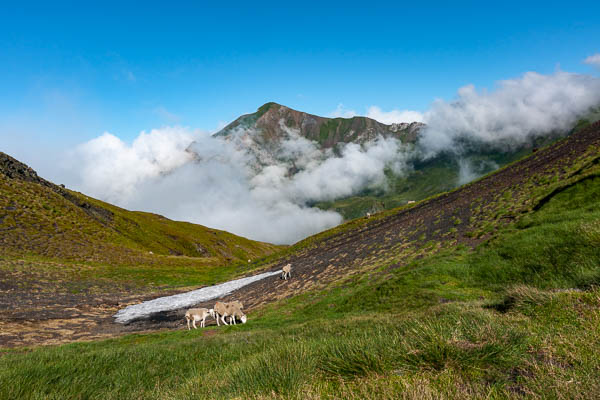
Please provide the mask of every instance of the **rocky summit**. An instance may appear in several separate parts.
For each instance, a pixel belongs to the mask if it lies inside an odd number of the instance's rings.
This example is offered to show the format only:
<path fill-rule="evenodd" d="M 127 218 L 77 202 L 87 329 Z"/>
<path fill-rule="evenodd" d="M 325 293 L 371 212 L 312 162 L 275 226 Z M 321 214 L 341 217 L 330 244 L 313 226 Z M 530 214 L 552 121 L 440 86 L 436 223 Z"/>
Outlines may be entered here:
<path fill-rule="evenodd" d="M 295 110 L 273 102 L 269 102 L 258 108 L 255 113 L 243 115 L 218 132 L 214 136 L 227 137 L 239 132 L 250 135 L 253 141 L 262 145 L 269 145 L 289 136 L 292 131 L 303 137 L 319 144 L 322 149 L 335 147 L 339 143 L 363 143 L 374 139 L 379 136 L 388 137 L 395 137 L 405 142 L 414 142 L 420 129 L 425 125 L 417 122 L 386 125 L 370 118 L 357 116 L 350 118 L 327 118 Z"/>

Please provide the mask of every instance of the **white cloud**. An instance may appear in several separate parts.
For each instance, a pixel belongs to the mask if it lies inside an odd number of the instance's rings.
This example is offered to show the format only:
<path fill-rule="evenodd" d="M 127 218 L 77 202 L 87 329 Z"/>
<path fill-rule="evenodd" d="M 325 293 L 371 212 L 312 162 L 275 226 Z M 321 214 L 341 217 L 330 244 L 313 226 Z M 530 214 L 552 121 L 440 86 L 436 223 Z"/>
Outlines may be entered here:
<path fill-rule="evenodd" d="M 80 177 L 79 188 L 88 194 L 130 209 L 139 209 L 158 213 L 174 219 L 185 220 L 228 231 L 255 239 L 278 243 L 291 243 L 340 223 L 343 219 L 339 214 L 306 206 L 310 202 L 328 200 L 350 195 L 365 188 L 385 185 L 385 168 L 391 168 L 399 172 L 405 168 L 402 144 L 394 139 L 379 139 L 364 146 L 350 144 L 343 148 L 339 156 L 334 156 L 330 150 L 322 151 L 312 142 L 290 129 L 269 166 L 262 166 L 254 153 L 249 150 L 251 136 L 247 131 L 236 140 L 226 140 L 176 127 L 143 132 L 129 145 L 108 132 L 78 147 L 74 153 Z M 297 174 L 289 174 L 293 168 L 301 168 Z"/>
<path fill-rule="evenodd" d="M 389 125 L 393 123 L 412 122 L 422 122 L 423 118 L 423 114 L 417 111 L 405 110 L 399 110 L 383 111 L 379 106 L 369 106 L 365 115 L 368 118 L 374 119 L 379 122 Z M 328 116 L 334 118 L 351 118 L 358 115 L 356 111 L 350 109 L 346 109 L 343 104 L 340 103 L 335 110 L 329 113 Z"/>
<path fill-rule="evenodd" d="M 346 109 L 342 103 L 339 103 L 335 110 L 329 113 L 327 117 L 336 118 L 351 118 L 357 115 L 357 113 L 353 110 Z"/>
<path fill-rule="evenodd" d="M 365 147 L 352 143 L 345 146 L 339 157 L 330 157 L 321 162 L 310 165 L 307 169 L 303 170 L 284 182 L 285 186 L 282 190 L 291 198 L 313 201 L 331 200 L 351 195 L 365 188 L 372 188 L 384 186 L 386 182 L 384 172 L 386 167 L 392 168 L 399 173 L 405 169 L 405 159 L 402 144 L 398 140 L 391 138 L 387 139 L 379 138 L 375 141 L 368 143 Z"/>
<path fill-rule="evenodd" d="M 498 148 L 506 149 L 529 142 L 532 138 L 554 132 L 563 132 L 572 126 L 581 116 L 600 103 L 600 79 L 589 76 L 559 71 L 551 75 L 544 75 L 533 72 L 526 73 L 520 78 L 502 81 L 495 91 L 477 91 L 472 84 L 459 89 L 457 98 L 449 102 L 442 100 L 435 101 L 430 110 L 425 113 L 423 121 L 428 125 L 422 132 L 420 143 L 426 154 L 430 156 L 444 150 L 460 151 L 459 143 L 464 138 Z"/>
<path fill-rule="evenodd" d="M 72 166 L 79 169 L 82 179 L 81 184 L 83 191 L 91 195 L 119 203 L 126 202 L 138 195 L 137 190 L 137 185 L 149 179 L 156 178 L 167 173 L 191 160 L 193 156 L 184 150 L 191 143 L 195 135 L 182 128 L 164 128 L 147 132 L 143 132 L 129 145 L 108 132 L 79 146 L 74 152 L 76 163 Z"/>
<path fill-rule="evenodd" d="M 600 53 L 596 53 L 596 54 L 589 56 L 583 61 L 586 65 L 587 64 L 597 67 L 595 68 L 600 68 Z"/>
<path fill-rule="evenodd" d="M 419 112 L 415 111 L 407 110 L 400 110 L 382 111 L 379 107 L 375 106 L 371 106 L 368 110 L 366 116 L 373 119 L 385 124 L 400 123 L 423 122 L 423 114 Z"/>

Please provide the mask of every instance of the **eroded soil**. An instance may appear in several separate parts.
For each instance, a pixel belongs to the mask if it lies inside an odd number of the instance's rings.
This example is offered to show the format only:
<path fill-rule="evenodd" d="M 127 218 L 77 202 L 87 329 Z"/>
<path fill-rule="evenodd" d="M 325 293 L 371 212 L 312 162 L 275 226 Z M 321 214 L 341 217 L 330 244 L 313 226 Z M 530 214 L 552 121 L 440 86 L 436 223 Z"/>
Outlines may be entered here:
<path fill-rule="evenodd" d="M 42 344 L 52 344 L 109 337 L 131 331 L 130 327 L 115 324 L 112 317 L 120 308 L 156 297 L 178 293 L 190 289 L 169 290 L 163 287 L 149 289 L 126 283 L 118 284 L 102 280 L 78 279 L 75 272 L 78 267 L 71 265 L 21 260 L 0 260 L 0 347 L 26 346 Z"/>

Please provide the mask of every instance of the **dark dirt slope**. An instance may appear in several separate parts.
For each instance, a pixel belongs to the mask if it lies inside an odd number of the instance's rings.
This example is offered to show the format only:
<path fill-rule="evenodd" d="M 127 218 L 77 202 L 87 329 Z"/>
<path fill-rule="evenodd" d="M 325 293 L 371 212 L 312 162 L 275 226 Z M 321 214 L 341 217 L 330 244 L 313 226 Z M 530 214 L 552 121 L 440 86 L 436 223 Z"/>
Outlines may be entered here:
<path fill-rule="evenodd" d="M 282 298 L 288 297 L 351 275 L 375 269 L 399 268 L 414 258 L 460 244 L 472 247 L 492 237 L 498 227 L 512 222 L 546 201 L 549 197 L 590 174 L 589 169 L 598 165 L 600 160 L 600 123 L 595 123 L 587 128 L 471 184 L 408 207 L 392 210 L 368 219 L 357 220 L 303 241 L 291 248 L 289 254 L 275 262 L 271 270 L 277 269 L 288 262 L 293 264 L 291 281 L 281 281 L 276 277 L 268 278 L 245 287 L 224 300 L 241 299 L 248 309 Z M 134 323 L 140 326 L 173 326 L 181 324 L 182 311 L 155 315 L 153 320 Z"/>

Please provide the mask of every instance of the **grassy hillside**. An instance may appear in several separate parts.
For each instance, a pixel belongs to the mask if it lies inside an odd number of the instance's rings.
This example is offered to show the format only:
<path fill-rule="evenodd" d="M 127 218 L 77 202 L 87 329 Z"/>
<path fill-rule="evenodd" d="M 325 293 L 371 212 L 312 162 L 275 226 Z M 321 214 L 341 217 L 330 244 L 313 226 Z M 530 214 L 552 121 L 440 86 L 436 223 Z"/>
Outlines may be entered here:
<path fill-rule="evenodd" d="M 186 286 L 210 283 L 246 272 L 256 264 L 248 263 L 276 251 L 282 247 L 247 239 L 225 232 L 190 223 L 173 221 L 155 214 L 128 211 L 66 189 L 56 190 L 38 183 L 9 178 L 0 173 L 0 247 L 2 251 L 0 258 L 0 270 L 9 270 L 15 267 L 9 261 L 17 259 L 28 260 L 30 269 L 48 269 L 51 265 L 59 263 L 63 271 L 72 271 L 72 275 L 121 280 L 134 281 L 143 284 Z"/>
<path fill-rule="evenodd" d="M 0 171 L 0 244 L 4 254 L 19 255 L 34 255 L 52 258 L 118 263 L 147 263 L 166 262 L 168 258 L 156 256 L 182 256 L 202 258 L 211 263 L 222 263 L 256 258 L 275 251 L 277 247 L 269 244 L 253 241 L 225 232 L 189 223 L 172 221 L 162 216 L 148 213 L 128 211 L 55 185 L 38 177 L 34 172 L 24 165 L 0 152 L 0 158 L 5 161 Z"/>
<path fill-rule="evenodd" d="M 274 281 L 239 294 L 250 296 L 260 288 L 271 303 L 249 312 L 249 324 L 223 328 L 136 335 L 106 341 L 0 352 L 0 397 L 11 398 L 333 398 L 561 398 L 588 399 L 600 396 L 600 231 L 600 127 L 597 123 L 580 133 L 460 189 L 411 206 L 382 213 L 375 218 L 355 220 L 293 246 L 272 263 L 291 261 L 295 267 L 292 280 L 285 283 Z M 319 260 L 326 264 L 320 271 Z"/>

